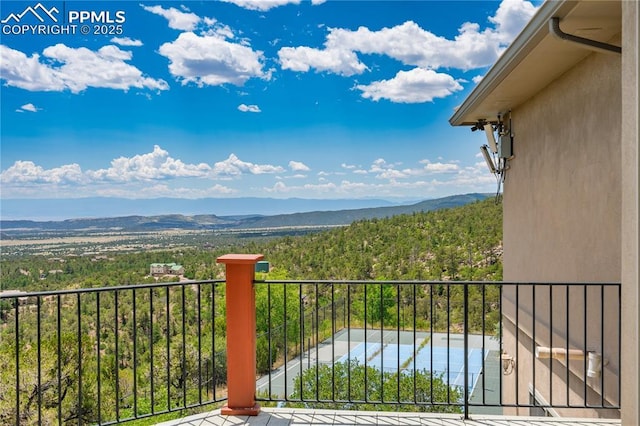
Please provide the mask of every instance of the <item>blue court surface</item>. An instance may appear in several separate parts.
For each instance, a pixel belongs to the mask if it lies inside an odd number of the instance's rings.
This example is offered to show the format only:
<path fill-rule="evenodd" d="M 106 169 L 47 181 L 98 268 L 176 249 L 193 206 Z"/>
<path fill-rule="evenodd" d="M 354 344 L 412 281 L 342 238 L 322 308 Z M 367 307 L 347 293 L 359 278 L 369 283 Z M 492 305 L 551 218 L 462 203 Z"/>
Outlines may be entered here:
<path fill-rule="evenodd" d="M 451 347 L 450 348 L 427 345 L 416 355 L 415 363 L 417 370 L 427 370 L 432 372 L 436 376 L 440 376 L 445 382 L 452 386 L 464 388 L 464 349 Z M 483 364 L 483 360 L 489 352 L 485 351 L 484 358 L 482 349 L 474 348 L 470 348 L 468 352 L 468 375 L 469 393 L 473 390 L 482 370 Z M 415 366 L 413 361 L 406 367 L 411 372 Z"/>
<path fill-rule="evenodd" d="M 406 373 L 411 373 L 415 367 L 417 371 L 424 370 L 430 371 L 436 376 L 441 377 L 444 382 L 452 386 L 464 388 L 464 349 L 456 347 L 445 347 L 426 345 L 419 350 L 413 360 L 415 346 L 411 344 L 397 344 L 393 343 L 385 344 L 383 348 L 380 343 L 368 342 L 359 344 L 348 353 L 342 356 L 338 361 L 345 362 L 350 358 L 357 361 L 359 365 L 365 365 L 387 372 L 397 372 L 399 367 Z M 476 348 L 469 348 L 468 361 L 469 392 L 472 391 L 482 371 L 483 361 L 483 350 Z M 485 356 L 489 351 L 485 351 Z"/>

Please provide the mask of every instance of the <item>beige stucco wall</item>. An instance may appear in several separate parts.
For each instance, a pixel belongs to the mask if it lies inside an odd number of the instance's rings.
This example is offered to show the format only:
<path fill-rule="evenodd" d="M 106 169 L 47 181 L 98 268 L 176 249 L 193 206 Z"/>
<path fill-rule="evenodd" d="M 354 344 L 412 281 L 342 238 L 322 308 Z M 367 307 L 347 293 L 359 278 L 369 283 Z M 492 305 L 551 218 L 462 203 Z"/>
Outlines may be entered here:
<path fill-rule="evenodd" d="M 621 105 L 620 56 L 594 53 L 523 105 L 512 111 L 512 124 L 514 136 L 513 151 L 515 155 L 507 172 L 504 187 L 504 280 L 509 281 L 558 281 L 581 282 L 620 281 L 621 234 L 621 150 L 620 141 Z"/>
<path fill-rule="evenodd" d="M 620 395 L 618 390 L 620 365 L 619 336 L 619 289 L 615 286 L 591 286 L 587 288 L 582 284 L 532 285 L 525 283 L 503 285 L 503 334 L 502 347 L 504 352 L 516 361 L 515 374 L 503 375 L 503 401 L 505 405 L 515 404 L 523 406 L 530 403 L 529 394 L 535 391 L 540 403 L 555 405 L 554 413 L 564 417 L 604 417 L 619 418 L 620 410 L 602 409 L 564 409 L 559 407 L 566 405 L 581 407 L 588 405 L 593 407 L 601 405 L 620 405 Z M 586 377 L 584 357 L 567 362 L 563 359 L 552 359 L 535 356 L 537 347 L 577 350 L 583 352 L 593 351 L 600 354 L 604 360 L 599 377 Z M 517 409 L 505 409 L 505 414 L 529 415 L 529 407 Z M 605 312 L 600 311 L 600 297 L 604 298 Z M 587 304 L 587 319 L 583 314 Z M 516 338 L 516 328 L 520 332 Z"/>
<path fill-rule="evenodd" d="M 640 273 L 638 262 L 640 255 L 639 171 L 640 167 L 638 113 L 639 94 L 638 83 L 639 77 L 638 52 L 640 12 L 636 1 L 623 1 L 622 8 L 622 44 L 623 48 L 622 69 L 622 218 L 622 286 L 623 306 L 622 338 L 624 350 L 622 354 L 622 420 L 624 425 L 640 425 L 640 340 Z"/>
<path fill-rule="evenodd" d="M 516 282 L 621 282 L 621 207 L 622 203 L 621 140 L 621 55 L 593 53 L 528 101 L 512 111 L 513 152 L 515 156 L 510 162 L 504 185 L 504 280 Z M 549 327 L 544 313 L 548 312 L 548 298 L 541 297 L 532 310 L 526 297 L 519 301 L 521 320 L 526 317 L 526 312 L 536 312 L 536 342 L 531 341 L 531 325 L 519 324 L 521 331 L 517 352 L 519 403 L 527 403 L 526 397 L 533 380 L 534 363 L 538 384 L 554 380 L 553 392 L 548 385 L 540 391 L 542 398 L 567 392 L 563 380 L 549 379 L 545 365 L 532 355 L 532 349 L 550 338 L 542 331 Z M 603 346 L 599 330 L 599 319 L 590 314 L 587 323 L 588 336 L 585 344 L 582 319 L 570 325 L 570 346 L 589 350 L 602 351 L 602 347 L 617 347 L 617 321 L 607 323 Z M 554 318 L 562 318 L 562 311 L 568 303 L 572 317 L 582 318 L 584 299 L 576 297 L 553 304 Z M 504 317 L 504 349 L 511 355 L 516 354 L 513 318 L 507 307 Z M 570 391 L 579 396 L 585 387 L 575 384 L 584 378 L 583 364 L 579 363 L 572 369 Z M 619 369 L 618 353 L 610 353 L 609 373 L 617 378 Z M 567 331 L 556 323 L 553 341 L 561 347 L 567 344 L 561 338 Z M 516 382 L 504 380 L 503 397 L 515 395 Z M 582 416 L 615 416 L 620 413 L 583 410 Z M 606 309 L 605 316 L 612 318 L 618 313 L 615 305 Z M 576 411 L 558 410 L 558 414 L 565 416 L 576 415 Z M 504 295 L 506 307 L 513 294 L 507 291 Z M 528 414 L 528 409 L 520 409 L 518 414 Z M 563 367 L 556 364 L 556 375 Z"/>

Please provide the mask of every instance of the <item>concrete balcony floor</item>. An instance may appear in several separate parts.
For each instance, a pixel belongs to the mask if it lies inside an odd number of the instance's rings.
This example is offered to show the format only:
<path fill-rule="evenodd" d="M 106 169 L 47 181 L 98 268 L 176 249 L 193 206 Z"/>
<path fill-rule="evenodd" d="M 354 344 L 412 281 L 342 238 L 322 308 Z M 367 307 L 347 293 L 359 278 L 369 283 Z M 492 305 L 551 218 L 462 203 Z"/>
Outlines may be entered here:
<path fill-rule="evenodd" d="M 621 420 L 601 419 L 569 418 L 493 416 L 481 415 L 475 415 L 469 420 L 463 420 L 459 414 L 413 413 L 359 411 L 338 411 L 303 409 L 273 408 L 263 408 L 258 416 L 222 416 L 219 409 L 163 423 L 159 426 L 222 426 L 241 425 L 264 426 L 311 425 L 414 425 L 437 426 L 608 426 L 617 426 L 621 424 Z"/>

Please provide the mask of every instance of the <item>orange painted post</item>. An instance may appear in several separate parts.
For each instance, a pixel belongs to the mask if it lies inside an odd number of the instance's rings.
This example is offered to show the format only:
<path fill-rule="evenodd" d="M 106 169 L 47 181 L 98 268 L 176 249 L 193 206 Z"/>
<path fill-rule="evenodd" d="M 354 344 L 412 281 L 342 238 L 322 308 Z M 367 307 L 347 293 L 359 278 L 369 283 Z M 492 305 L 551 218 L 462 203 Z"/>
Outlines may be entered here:
<path fill-rule="evenodd" d="M 227 324 L 227 374 L 228 396 L 227 404 L 221 410 L 222 415 L 247 415 L 256 416 L 260 411 L 260 405 L 255 401 L 256 379 L 256 327 L 255 294 L 253 283 L 255 276 L 255 265 L 258 261 L 263 259 L 263 255 L 253 254 L 228 254 L 218 258 L 216 262 L 226 264 L 226 302 Z"/>

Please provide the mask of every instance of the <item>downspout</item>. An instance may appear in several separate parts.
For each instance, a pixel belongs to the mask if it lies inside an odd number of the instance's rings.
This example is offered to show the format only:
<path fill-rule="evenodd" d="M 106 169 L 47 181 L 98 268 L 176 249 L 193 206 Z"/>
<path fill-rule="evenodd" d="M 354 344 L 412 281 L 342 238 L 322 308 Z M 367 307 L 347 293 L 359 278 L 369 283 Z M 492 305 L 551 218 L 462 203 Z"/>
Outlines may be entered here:
<path fill-rule="evenodd" d="M 573 35 L 563 32 L 560 28 L 560 18 L 552 17 L 549 21 L 549 30 L 551 34 L 563 40 L 579 44 L 583 47 L 592 50 L 604 53 L 614 53 L 621 54 L 621 47 L 585 38 Z"/>

